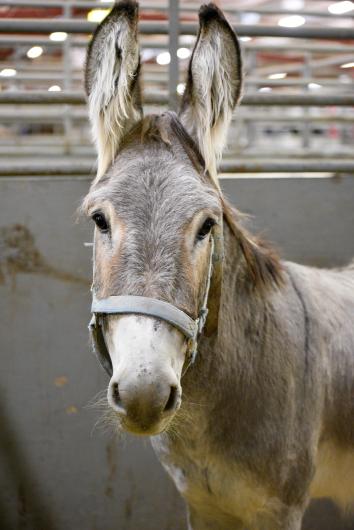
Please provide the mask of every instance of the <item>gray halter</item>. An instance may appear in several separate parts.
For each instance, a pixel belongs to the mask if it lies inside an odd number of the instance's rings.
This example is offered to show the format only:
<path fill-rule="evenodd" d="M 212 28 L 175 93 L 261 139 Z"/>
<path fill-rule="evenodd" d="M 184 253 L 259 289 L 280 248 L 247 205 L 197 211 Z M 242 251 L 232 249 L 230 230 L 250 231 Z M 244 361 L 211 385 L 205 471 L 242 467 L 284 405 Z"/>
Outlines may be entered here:
<path fill-rule="evenodd" d="M 166 321 L 184 334 L 188 342 L 187 357 L 188 355 L 188 362 L 184 373 L 195 360 L 197 352 L 197 340 L 203 329 L 205 324 L 208 312 L 207 306 L 212 274 L 214 254 L 214 240 L 212 236 L 210 240 L 211 245 L 207 281 L 202 306 L 199 312 L 198 318 L 194 320 L 187 314 L 170 303 L 157 299 L 140 296 L 111 296 L 104 299 L 97 299 L 94 292 L 92 301 L 91 312 L 93 315 L 89 325 L 89 329 L 92 336 L 96 355 L 99 361 L 108 374 L 112 376 L 113 371 L 111 359 L 105 342 L 103 330 L 103 316 L 109 314 L 137 314 L 150 316 Z"/>

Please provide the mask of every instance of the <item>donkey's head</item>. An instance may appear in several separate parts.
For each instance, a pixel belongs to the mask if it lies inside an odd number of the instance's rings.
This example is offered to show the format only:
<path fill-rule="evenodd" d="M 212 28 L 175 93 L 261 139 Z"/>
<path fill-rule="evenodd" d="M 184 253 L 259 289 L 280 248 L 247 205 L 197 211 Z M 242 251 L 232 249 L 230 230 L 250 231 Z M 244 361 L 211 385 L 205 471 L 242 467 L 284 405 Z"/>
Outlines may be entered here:
<path fill-rule="evenodd" d="M 222 207 L 216 173 L 216 163 L 221 153 L 233 109 L 239 99 L 241 84 L 241 65 L 239 47 L 234 33 L 219 10 L 212 4 L 201 7 L 199 33 L 189 66 L 188 78 L 179 116 L 172 113 L 142 118 L 139 79 L 139 54 L 137 40 L 138 7 L 135 2 L 125 1 L 117 4 L 95 33 L 88 51 L 86 83 L 92 125 L 98 151 L 98 173 L 84 202 L 84 208 L 95 222 L 93 291 L 99 307 L 95 312 L 99 321 L 98 347 L 104 350 L 102 361 L 111 375 L 108 391 L 108 402 L 116 412 L 124 428 L 138 434 L 156 434 L 165 429 L 181 403 L 181 377 L 190 360 L 195 343 L 180 323 L 173 307 L 183 311 L 182 318 L 195 320 L 205 315 L 201 311 L 207 299 L 208 315 L 204 332 L 211 334 L 217 329 L 221 261 Z M 167 302 L 165 309 L 158 305 L 157 311 L 131 308 L 139 300 L 149 304 L 147 298 Z M 120 311 L 111 311 L 103 307 L 109 297 L 120 303 Z"/>

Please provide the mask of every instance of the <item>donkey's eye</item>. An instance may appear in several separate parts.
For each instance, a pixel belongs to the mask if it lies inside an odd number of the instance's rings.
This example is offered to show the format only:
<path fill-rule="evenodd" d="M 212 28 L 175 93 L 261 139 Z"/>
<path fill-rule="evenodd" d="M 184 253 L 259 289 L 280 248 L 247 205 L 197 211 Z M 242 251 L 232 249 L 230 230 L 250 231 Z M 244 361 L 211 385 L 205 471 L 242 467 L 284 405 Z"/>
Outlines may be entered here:
<path fill-rule="evenodd" d="M 207 218 L 199 230 L 196 237 L 197 241 L 200 241 L 204 239 L 209 233 L 212 228 L 216 223 L 214 219 L 210 218 Z"/>
<path fill-rule="evenodd" d="M 99 229 L 102 232 L 106 232 L 109 230 L 109 226 L 104 215 L 101 213 L 97 212 L 92 215 L 92 218 L 96 225 Z"/>

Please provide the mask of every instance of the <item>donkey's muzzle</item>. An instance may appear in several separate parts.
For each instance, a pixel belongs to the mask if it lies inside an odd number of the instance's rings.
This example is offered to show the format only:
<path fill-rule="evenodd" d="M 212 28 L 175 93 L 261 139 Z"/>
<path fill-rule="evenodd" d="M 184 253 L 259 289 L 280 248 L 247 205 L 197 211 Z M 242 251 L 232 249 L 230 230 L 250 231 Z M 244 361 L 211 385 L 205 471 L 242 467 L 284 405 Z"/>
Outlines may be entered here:
<path fill-rule="evenodd" d="M 179 407 L 181 402 L 181 391 L 178 382 L 171 378 L 161 374 L 161 378 L 156 376 L 152 379 L 148 378 L 135 377 L 128 379 L 125 378 L 119 381 L 112 377 L 108 389 L 108 401 L 111 407 L 118 413 L 121 418 L 122 426 L 128 430 L 136 434 L 156 434 L 162 430 L 161 425 L 173 415 Z"/>

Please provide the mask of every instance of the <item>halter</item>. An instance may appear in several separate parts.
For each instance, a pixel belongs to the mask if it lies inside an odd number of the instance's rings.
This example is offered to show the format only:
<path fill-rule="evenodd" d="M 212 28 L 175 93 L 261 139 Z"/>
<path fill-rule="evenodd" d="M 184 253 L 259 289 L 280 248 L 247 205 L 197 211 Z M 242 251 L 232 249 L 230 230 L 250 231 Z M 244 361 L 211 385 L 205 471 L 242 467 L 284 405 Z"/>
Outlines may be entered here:
<path fill-rule="evenodd" d="M 208 309 L 207 305 L 213 272 L 213 261 L 219 261 L 220 257 L 215 251 L 214 237 L 212 235 L 210 239 L 210 252 L 207 279 L 204 293 L 203 302 L 198 316 L 195 320 L 172 304 L 158 299 L 141 296 L 133 296 L 129 295 L 117 296 L 112 296 L 102 299 L 97 299 L 93 290 L 93 296 L 91 310 L 92 318 L 89 324 L 89 328 L 93 341 L 95 354 L 102 366 L 111 377 L 113 370 L 111 359 L 105 342 L 103 330 L 103 321 L 104 315 L 115 314 L 135 314 L 155 317 L 167 322 L 183 333 L 187 340 L 187 364 L 185 369 L 183 375 L 195 360 L 197 353 L 197 344 L 198 338 L 202 332 L 205 325 L 208 313 Z"/>

